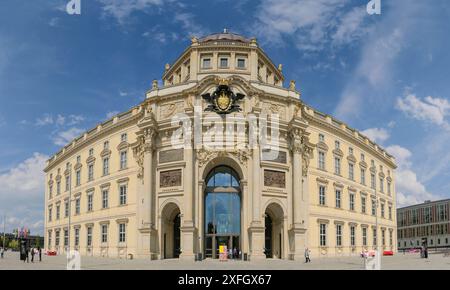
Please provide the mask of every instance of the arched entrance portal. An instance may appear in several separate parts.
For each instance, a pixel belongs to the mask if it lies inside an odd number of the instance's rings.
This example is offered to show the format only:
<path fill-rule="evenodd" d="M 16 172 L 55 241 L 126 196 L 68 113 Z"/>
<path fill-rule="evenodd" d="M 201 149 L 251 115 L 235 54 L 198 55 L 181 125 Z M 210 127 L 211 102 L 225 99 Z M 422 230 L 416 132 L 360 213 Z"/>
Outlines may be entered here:
<path fill-rule="evenodd" d="M 205 257 L 214 258 L 218 258 L 220 246 L 224 246 L 229 250 L 238 253 L 241 248 L 241 202 L 240 179 L 237 173 L 231 168 L 227 166 L 220 166 L 215 168 L 207 175 L 206 182 L 206 186 L 204 198 L 204 241 Z"/>
<path fill-rule="evenodd" d="M 282 258 L 284 254 L 283 247 L 283 232 L 284 224 L 283 226 L 284 219 L 284 215 L 282 207 L 276 203 L 272 203 L 266 208 L 265 215 L 265 252 L 266 258 Z"/>
<path fill-rule="evenodd" d="M 179 258 L 181 245 L 180 232 L 181 219 L 180 210 L 176 204 L 171 202 L 164 207 L 162 213 L 162 249 L 163 259 Z"/>

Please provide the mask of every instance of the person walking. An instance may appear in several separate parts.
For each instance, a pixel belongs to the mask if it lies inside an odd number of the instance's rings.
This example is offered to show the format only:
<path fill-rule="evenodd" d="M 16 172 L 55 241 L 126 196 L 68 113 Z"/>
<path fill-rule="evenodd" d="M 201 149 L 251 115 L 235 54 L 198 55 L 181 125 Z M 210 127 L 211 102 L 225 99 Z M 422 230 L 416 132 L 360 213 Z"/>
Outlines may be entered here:
<path fill-rule="evenodd" d="M 39 246 L 38 248 L 39 260 L 39 262 L 42 262 L 42 250 Z"/>
<path fill-rule="evenodd" d="M 1 248 L 0 252 L 1 254 L 1 259 L 5 258 L 4 257 L 4 248 Z"/>
<path fill-rule="evenodd" d="M 33 248 L 31 248 L 31 262 L 34 263 L 35 249 Z"/>
<path fill-rule="evenodd" d="M 306 259 L 305 263 L 309 263 L 311 262 L 310 257 L 310 251 L 307 247 L 305 250 L 305 261 Z"/>
<path fill-rule="evenodd" d="M 26 248 L 25 252 L 26 251 L 25 253 L 26 255 L 26 262 L 29 263 L 29 248 Z M 25 260 L 24 261 L 25 263 Z"/>

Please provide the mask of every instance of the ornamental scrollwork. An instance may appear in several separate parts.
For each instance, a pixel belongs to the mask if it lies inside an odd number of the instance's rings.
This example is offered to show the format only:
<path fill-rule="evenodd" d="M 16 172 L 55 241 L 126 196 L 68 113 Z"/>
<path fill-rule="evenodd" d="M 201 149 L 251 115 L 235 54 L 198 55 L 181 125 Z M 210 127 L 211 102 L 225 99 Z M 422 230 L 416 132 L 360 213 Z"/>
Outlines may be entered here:
<path fill-rule="evenodd" d="M 202 167 L 208 162 L 215 158 L 220 157 L 225 157 L 230 156 L 230 155 L 234 157 L 238 160 L 240 164 L 242 164 L 246 166 L 248 161 L 249 160 L 251 155 L 251 151 L 247 149 L 236 149 L 224 151 L 211 150 L 207 150 L 204 148 L 202 148 L 198 150 L 196 156 L 198 161 L 199 167 Z"/>
<path fill-rule="evenodd" d="M 142 179 L 144 175 L 144 157 L 145 153 L 151 153 L 154 148 L 154 138 L 158 132 L 154 128 L 150 127 L 143 130 L 143 134 L 138 137 L 138 140 L 135 146 L 133 146 L 133 155 L 139 168 L 137 176 L 140 179 Z"/>
<path fill-rule="evenodd" d="M 299 128 L 292 128 L 289 133 L 290 141 L 290 150 L 295 154 L 301 154 L 302 160 L 302 173 L 303 177 L 307 177 L 310 161 L 313 157 L 313 153 L 314 145 L 309 142 L 309 137 L 305 136 L 305 132 Z"/>

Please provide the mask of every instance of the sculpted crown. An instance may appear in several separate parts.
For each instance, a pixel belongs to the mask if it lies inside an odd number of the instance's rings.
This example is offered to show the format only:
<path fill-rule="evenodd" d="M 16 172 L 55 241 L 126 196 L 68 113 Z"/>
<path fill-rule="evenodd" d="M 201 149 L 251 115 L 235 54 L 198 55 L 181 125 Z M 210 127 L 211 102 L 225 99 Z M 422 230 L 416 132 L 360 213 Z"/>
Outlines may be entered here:
<path fill-rule="evenodd" d="M 230 82 L 230 80 L 228 79 L 217 77 L 215 79 L 216 84 L 221 85 L 229 86 Z"/>

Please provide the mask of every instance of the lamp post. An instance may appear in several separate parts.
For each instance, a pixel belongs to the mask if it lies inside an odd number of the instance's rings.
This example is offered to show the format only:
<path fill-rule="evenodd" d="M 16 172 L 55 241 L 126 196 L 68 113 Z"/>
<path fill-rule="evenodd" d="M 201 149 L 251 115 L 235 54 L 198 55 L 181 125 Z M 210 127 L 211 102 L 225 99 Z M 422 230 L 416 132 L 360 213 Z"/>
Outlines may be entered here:
<path fill-rule="evenodd" d="M 72 191 L 72 174 L 71 176 L 72 171 L 70 167 L 71 167 L 71 164 L 69 164 L 69 192 L 68 217 L 68 245 L 67 250 L 68 248 L 66 255 L 67 253 L 67 258 L 69 261 L 70 253 L 71 235 L 71 211 Z"/>
<path fill-rule="evenodd" d="M 5 252 L 5 247 L 6 231 L 6 215 L 4 215 L 3 224 L 3 252 Z"/>

